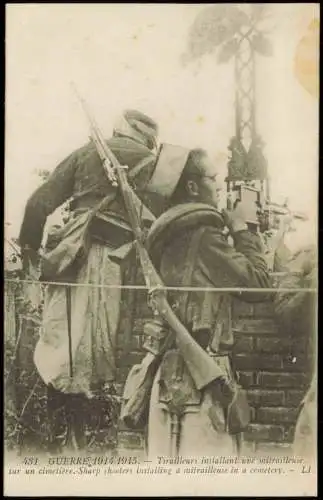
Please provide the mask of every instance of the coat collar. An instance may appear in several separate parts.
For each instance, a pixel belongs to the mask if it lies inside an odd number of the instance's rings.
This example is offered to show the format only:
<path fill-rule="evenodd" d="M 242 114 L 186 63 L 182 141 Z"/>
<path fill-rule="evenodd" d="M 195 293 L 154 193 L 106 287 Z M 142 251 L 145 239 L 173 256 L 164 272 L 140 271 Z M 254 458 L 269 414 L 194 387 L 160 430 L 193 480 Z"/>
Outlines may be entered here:
<path fill-rule="evenodd" d="M 221 232 L 224 230 L 224 223 L 222 215 L 217 209 L 210 205 L 202 203 L 182 203 L 171 208 L 161 215 L 152 225 L 148 233 L 146 241 L 146 246 L 153 259 L 155 254 L 160 252 L 163 248 L 182 232 L 185 232 L 194 228 L 198 228 L 202 225 L 214 227 Z"/>

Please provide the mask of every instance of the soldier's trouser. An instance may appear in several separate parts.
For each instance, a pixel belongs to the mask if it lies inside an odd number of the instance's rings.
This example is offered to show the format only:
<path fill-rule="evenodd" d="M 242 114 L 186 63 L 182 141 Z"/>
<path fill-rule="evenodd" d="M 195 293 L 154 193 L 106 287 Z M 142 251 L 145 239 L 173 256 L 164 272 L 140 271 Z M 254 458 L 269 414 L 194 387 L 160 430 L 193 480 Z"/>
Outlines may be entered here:
<path fill-rule="evenodd" d="M 85 425 L 85 417 L 86 417 L 84 401 L 85 396 L 81 394 L 65 394 L 60 391 L 56 391 L 50 383 L 47 392 L 47 406 L 48 428 L 48 451 L 52 453 L 61 453 L 63 448 L 67 446 L 72 449 L 82 449 L 86 447 Z"/>

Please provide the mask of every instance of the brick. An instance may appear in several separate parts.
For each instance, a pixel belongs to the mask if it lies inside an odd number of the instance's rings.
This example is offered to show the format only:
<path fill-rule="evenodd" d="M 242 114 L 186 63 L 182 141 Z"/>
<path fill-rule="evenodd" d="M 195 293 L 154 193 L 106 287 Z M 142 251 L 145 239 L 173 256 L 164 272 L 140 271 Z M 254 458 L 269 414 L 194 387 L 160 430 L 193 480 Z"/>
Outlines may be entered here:
<path fill-rule="evenodd" d="M 256 442 L 263 441 L 268 441 L 273 442 L 277 441 L 279 442 L 283 440 L 284 436 L 284 430 L 283 426 L 279 425 L 264 425 L 252 423 L 253 424 L 249 424 L 247 431 L 244 432 L 244 438 L 248 441 L 252 441 Z"/>
<path fill-rule="evenodd" d="M 252 352 L 253 350 L 253 336 L 239 335 L 235 340 L 234 347 L 233 351 L 235 352 L 233 353 L 246 352 Z"/>
<path fill-rule="evenodd" d="M 245 388 L 249 387 L 253 385 L 254 385 L 254 374 L 253 372 L 237 371 L 237 377 L 240 384 Z"/>
<path fill-rule="evenodd" d="M 262 352 L 291 353 L 292 356 L 302 356 L 306 355 L 306 339 L 303 338 L 295 340 L 294 338 L 289 336 L 285 337 L 281 336 L 280 337 L 269 335 L 271 336 L 267 337 L 262 334 L 254 337 L 255 341 L 255 350 Z"/>
<path fill-rule="evenodd" d="M 303 372 L 308 373 L 310 368 L 310 364 L 308 359 L 305 357 L 301 355 L 295 355 L 291 354 L 293 355 L 284 356 L 283 359 L 283 369 L 289 372 Z"/>
<path fill-rule="evenodd" d="M 248 389 L 248 399 L 250 403 L 254 406 L 281 406 L 284 404 L 285 396 L 284 391 L 280 390 L 268 390 L 252 389 Z"/>
<path fill-rule="evenodd" d="M 276 424 L 295 423 L 299 412 L 297 408 L 287 407 L 289 408 L 283 407 L 279 407 L 275 408 L 271 407 L 262 407 L 257 410 L 257 414 L 256 418 L 258 423 L 269 424 Z"/>
<path fill-rule="evenodd" d="M 305 355 L 307 353 L 308 347 L 308 338 L 306 337 L 298 337 L 296 338 L 292 336 L 291 339 L 292 339 L 291 346 L 291 351 L 296 354 L 301 354 Z"/>
<path fill-rule="evenodd" d="M 295 423 L 289 426 L 285 426 L 284 435 L 284 441 L 288 442 L 289 443 L 293 443 L 294 441 L 295 430 L 295 426 L 296 422 Z"/>
<path fill-rule="evenodd" d="M 250 405 L 250 418 L 251 422 L 255 422 L 256 420 L 256 408 L 255 408 Z"/>
<path fill-rule="evenodd" d="M 255 348 L 258 352 L 262 352 L 269 353 L 267 352 L 279 353 L 283 353 L 287 351 L 290 351 L 292 340 L 289 338 L 269 337 L 265 337 L 263 335 L 255 338 Z"/>
<path fill-rule="evenodd" d="M 263 387 L 270 388 L 278 387 L 287 388 L 297 388 L 306 386 L 307 379 L 306 375 L 302 373 L 272 373 L 264 371 L 257 374 L 256 380 L 256 384 Z"/>
<path fill-rule="evenodd" d="M 283 365 L 282 356 L 274 354 L 270 355 L 239 354 L 238 354 L 234 356 L 233 362 L 236 369 L 245 370 L 257 370 L 261 369 L 268 370 L 277 370 L 282 369 Z"/>
<path fill-rule="evenodd" d="M 131 432 L 121 431 L 118 435 L 118 442 L 120 447 L 123 447 L 127 449 L 138 449 L 143 448 L 144 444 L 144 440 L 143 435 L 136 432 Z"/>
<path fill-rule="evenodd" d="M 234 331 L 248 333 L 253 334 L 274 335 L 278 333 L 278 329 L 276 324 L 273 320 L 269 319 L 251 319 L 247 318 L 245 319 L 241 319 L 233 320 L 232 325 Z"/>
<path fill-rule="evenodd" d="M 305 395 L 306 392 L 304 388 L 304 390 L 291 390 L 285 391 L 285 399 L 284 404 L 287 406 L 291 406 L 298 407 L 303 399 Z"/>
<path fill-rule="evenodd" d="M 293 453 L 293 449 L 291 444 L 289 443 L 264 443 L 260 442 L 255 444 L 255 451 L 260 454 L 277 456 L 281 455 L 285 456 L 292 455 Z"/>

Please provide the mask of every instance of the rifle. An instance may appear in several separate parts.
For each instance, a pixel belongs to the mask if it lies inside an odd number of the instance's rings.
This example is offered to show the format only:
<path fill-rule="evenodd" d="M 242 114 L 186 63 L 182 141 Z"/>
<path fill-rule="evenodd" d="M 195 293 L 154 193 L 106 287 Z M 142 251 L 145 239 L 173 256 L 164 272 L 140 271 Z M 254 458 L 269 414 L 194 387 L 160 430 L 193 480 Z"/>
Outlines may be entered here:
<path fill-rule="evenodd" d="M 135 238 L 134 242 L 141 264 L 146 285 L 148 289 L 149 303 L 155 314 L 160 316 L 169 326 L 175 335 L 177 344 L 196 387 L 199 391 L 215 380 L 224 378 L 224 374 L 220 368 L 193 338 L 175 314 L 167 299 L 163 283 L 155 268 L 145 247 L 144 233 L 141 227 L 140 215 L 143 205 L 129 184 L 126 173 L 127 166 L 120 165 L 117 159 L 106 143 L 84 100 L 73 87 L 90 124 L 91 138 L 95 146 L 112 185 L 120 188 L 131 227 Z"/>

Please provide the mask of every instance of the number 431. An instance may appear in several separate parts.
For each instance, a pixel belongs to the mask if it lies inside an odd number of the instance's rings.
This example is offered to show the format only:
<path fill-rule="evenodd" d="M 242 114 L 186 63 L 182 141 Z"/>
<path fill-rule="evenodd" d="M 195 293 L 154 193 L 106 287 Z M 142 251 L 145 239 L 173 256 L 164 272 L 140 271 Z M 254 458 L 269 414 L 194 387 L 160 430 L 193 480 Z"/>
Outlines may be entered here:
<path fill-rule="evenodd" d="M 29 465 L 27 466 L 34 465 L 38 465 L 39 461 L 38 463 L 38 458 L 36 457 L 24 457 L 23 461 L 24 465 Z"/>

